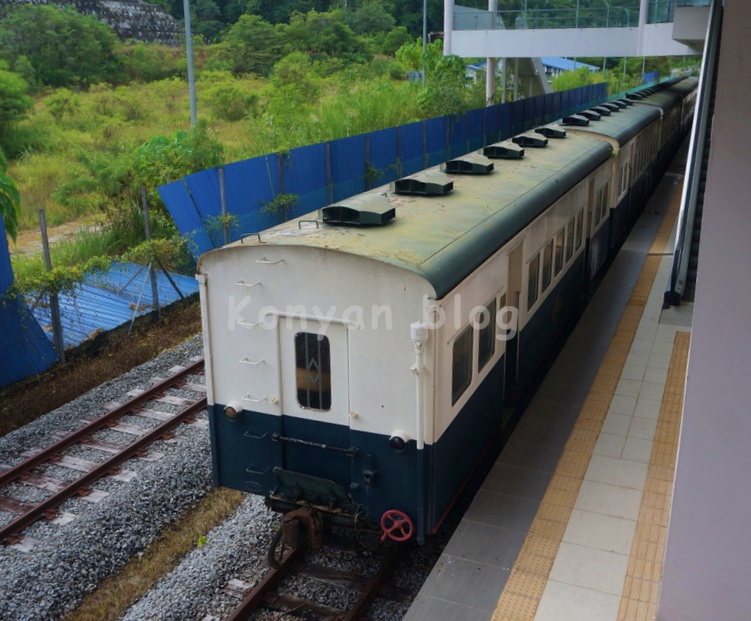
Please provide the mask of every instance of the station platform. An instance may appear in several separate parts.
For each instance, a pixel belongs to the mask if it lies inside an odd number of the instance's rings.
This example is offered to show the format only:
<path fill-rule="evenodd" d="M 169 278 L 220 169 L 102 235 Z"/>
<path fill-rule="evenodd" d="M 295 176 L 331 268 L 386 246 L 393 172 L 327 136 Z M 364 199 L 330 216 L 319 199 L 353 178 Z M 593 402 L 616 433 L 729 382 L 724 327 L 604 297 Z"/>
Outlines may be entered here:
<path fill-rule="evenodd" d="M 673 236 L 681 198 L 685 160 L 685 145 L 653 195 L 468 509 L 404 619 L 410 621 L 647 621 L 656 617 L 673 483 L 691 324 L 691 305 L 662 310 L 662 302 L 672 263 Z"/>

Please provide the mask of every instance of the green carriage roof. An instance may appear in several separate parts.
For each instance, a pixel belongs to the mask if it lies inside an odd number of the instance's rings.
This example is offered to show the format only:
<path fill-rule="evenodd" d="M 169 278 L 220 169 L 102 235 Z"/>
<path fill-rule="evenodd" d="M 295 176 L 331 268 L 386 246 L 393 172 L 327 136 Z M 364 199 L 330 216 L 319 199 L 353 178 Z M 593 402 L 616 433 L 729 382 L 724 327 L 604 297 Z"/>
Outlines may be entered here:
<path fill-rule="evenodd" d="M 546 148 L 527 148 L 525 158 L 518 160 L 494 160 L 495 170 L 487 175 L 450 175 L 455 187 L 448 195 L 431 197 L 398 195 L 383 187 L 360 196 L 384 194 L 396 211 L 396 218 L 383 226 L 364 227 L 305 223 L 317 212 L 282 224 L 209 253 L 202 258 L 199 271 L 220 252 L 239 252 L 248 247 L 290 246 L 320 248 L 388 263 L 419 274 L 432 284 L 438 298 L 443 297 L 479 266 L 597 167 L 610 157 L 611 147 L 608 142 L 587 136 L 569 134 L 565 139 L 550 139 Z M 346 199 L 335 205 L 348 205 Z"/>

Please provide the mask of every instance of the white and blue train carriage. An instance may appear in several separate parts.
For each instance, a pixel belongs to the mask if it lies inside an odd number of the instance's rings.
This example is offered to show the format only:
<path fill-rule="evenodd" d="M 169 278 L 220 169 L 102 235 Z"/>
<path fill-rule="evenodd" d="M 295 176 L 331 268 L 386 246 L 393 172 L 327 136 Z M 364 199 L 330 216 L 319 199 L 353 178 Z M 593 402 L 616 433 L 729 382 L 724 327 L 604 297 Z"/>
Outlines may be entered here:
<path fill-rule="evenodd" d="M 444 172 L 433 170 L 344 201 L 203 255 L 198 266 L 202 308 L 214 479 L 216 484 L 265 496 L 269 505 L 282 512 L 305 506 L 347 524 L 381 523 L 391 538 L 425 537 L 436 530 L 488 447 L 504 428 L 503 403 L 521 395 L 580 309 L 582 293 L 593 275 L 592 239 L 606 229 L 619 181 L 612 137 L 551 125 L 484 149 L 493 162 L 475 154 L 447 163 Z M 619 113 L 639 124 L 644 121 L 633 105 Z"/>
<path fill-rule="evenodd" d="M 505 160 L 488 174 L 417 178 L 403 180 L 418 193 L 437 189 L 435 197 L 375 191 L 323 211 L 322 218 L 295 220 L 204 255 L 199 264 L 215 480 L 218 484 L 267 496 L 275 506 L 286 509 L 305 503 L 357 521 L 378 519 L 392 509 L 410 517 L 420 539 L 435 529 L 488 441 L 500 427 L 504 393 L 517 392 L 528 382 L 551 339 L 579 305 L 583 274 L 583 216 L 590 181 L 606 184 L 611 147 L 600 139 L 580 136 L 551 141 L 546 148 L 529 149 L 522 159 Z M 499 309 L 519 306 L 519 336 L 506 342 L 495 320 Z M 488 323 L 470 322 L 478 307 L 494 319 Z M 355 223 L 372 215 L 383 224 L 364 227 Z M 530 277 L 542 283 L 533 296 L 527 282 Z M 520 155 L 512 144 L 498 147 Z M 507 357 L 506 345 L 519 343 Z"/>

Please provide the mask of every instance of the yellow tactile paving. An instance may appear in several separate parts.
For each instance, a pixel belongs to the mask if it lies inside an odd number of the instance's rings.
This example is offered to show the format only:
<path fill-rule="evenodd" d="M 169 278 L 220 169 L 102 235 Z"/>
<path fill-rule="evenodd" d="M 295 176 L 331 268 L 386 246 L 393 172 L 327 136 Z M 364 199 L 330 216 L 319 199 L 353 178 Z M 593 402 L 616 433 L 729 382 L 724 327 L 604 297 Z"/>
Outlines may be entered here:
<path fill-rule="evenodd" d="M 664 252 L 679 210 L 681 192 L 676 190 L 604 358 L 553 476 L 493 614 L 492 621 L 533 621 L 594 448 L 622 373 Z M 664 550 L 664 533 L 651 530 L 653 515 L 645 513 L 645 520 L 642 543 L 646 547 L 638 548 L 643 564 L 634 563 L 634 574 L 629 573 L 629 593 L 638 594 L 638 598 L 622 600 L 619 619 L 632 620 L 654 618 L 657 600 L 652 583 L 645 585 L 648 558 L 661 558 Z M 671 484 L 650 490 L 656 495 L 666 496 L 672 489 L 672 471 L 668 448 L 672 446 L 668 430 L 658 428 L 658 433 L 662 433 L 659 452 L 654 467 L 655 481 Z M 683 393 L 673 389 L 669 394 L 666 388 L 666 398 L 680 398 Z M 655 575 L 655 561 L 649 561 L 650 582 Z M 655 498 L 666 519 L 668 506 Z M 667 424 L 678 430 L 678 420 L 672 418 Z M 648 600 L 639 599 L 648 592 Z M 659 528 L 667 530 L 660 522 Z M 672 377 L 669 370 L 668 384 Z M 651 464 L 648 472 L 654 472 Z"/>
<path fill-rule="evenodd" d="M 647 474 L 647 479 L 630 556 L 619 612 L 618 621 L 651 621 L 654 617 L 659 596 L 672 491 L 672 487 L 678 443 L 679 424 L 682 411 L 684 386 L 686 373 L 690 336 L 688 332 L 676 332 L 675 339 Z"/>

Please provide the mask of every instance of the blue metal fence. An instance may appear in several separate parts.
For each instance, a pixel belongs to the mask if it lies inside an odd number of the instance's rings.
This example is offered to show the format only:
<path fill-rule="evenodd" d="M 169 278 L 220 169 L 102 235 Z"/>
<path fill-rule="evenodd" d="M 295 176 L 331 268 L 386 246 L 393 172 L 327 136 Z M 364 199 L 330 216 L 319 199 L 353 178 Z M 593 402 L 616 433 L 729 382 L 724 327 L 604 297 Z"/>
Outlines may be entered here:
<path fill-rule="evenodd" d="M 8 291 L 13 283 L 13 276 L 3 219 L 0 215 L 0 388 L 32 375 L 40 373 L 54 364 L 56 360 L 56 354 L 52 345 L 22 299 Z"/>
<path fill-rule="evenodd" d="M 294 218 L 332 203 L 387 183 L 572 113 L 605 100 L 607 95 L 606 84 L 597 84 L 559 93 L 548 94 L 471 111 L 461 116 L 446 116 L 259 157 L 233 163 L 223 167 L 227 213 L 235 215 L 237 224 L 230 229 L 230 239 L 235 241 L 242 235 L 260 231 L 284 219 Z M 195 256 L 222 245 L 224 237 L 220 217 L 221 213 L 219 168 L 211 168 L 158 188 L 160 193 L 180 232 L 188 239 Z M 285 210 L 274 209 L 280 195 L 295 195 L 294 203 L 285 202 Z"/>

